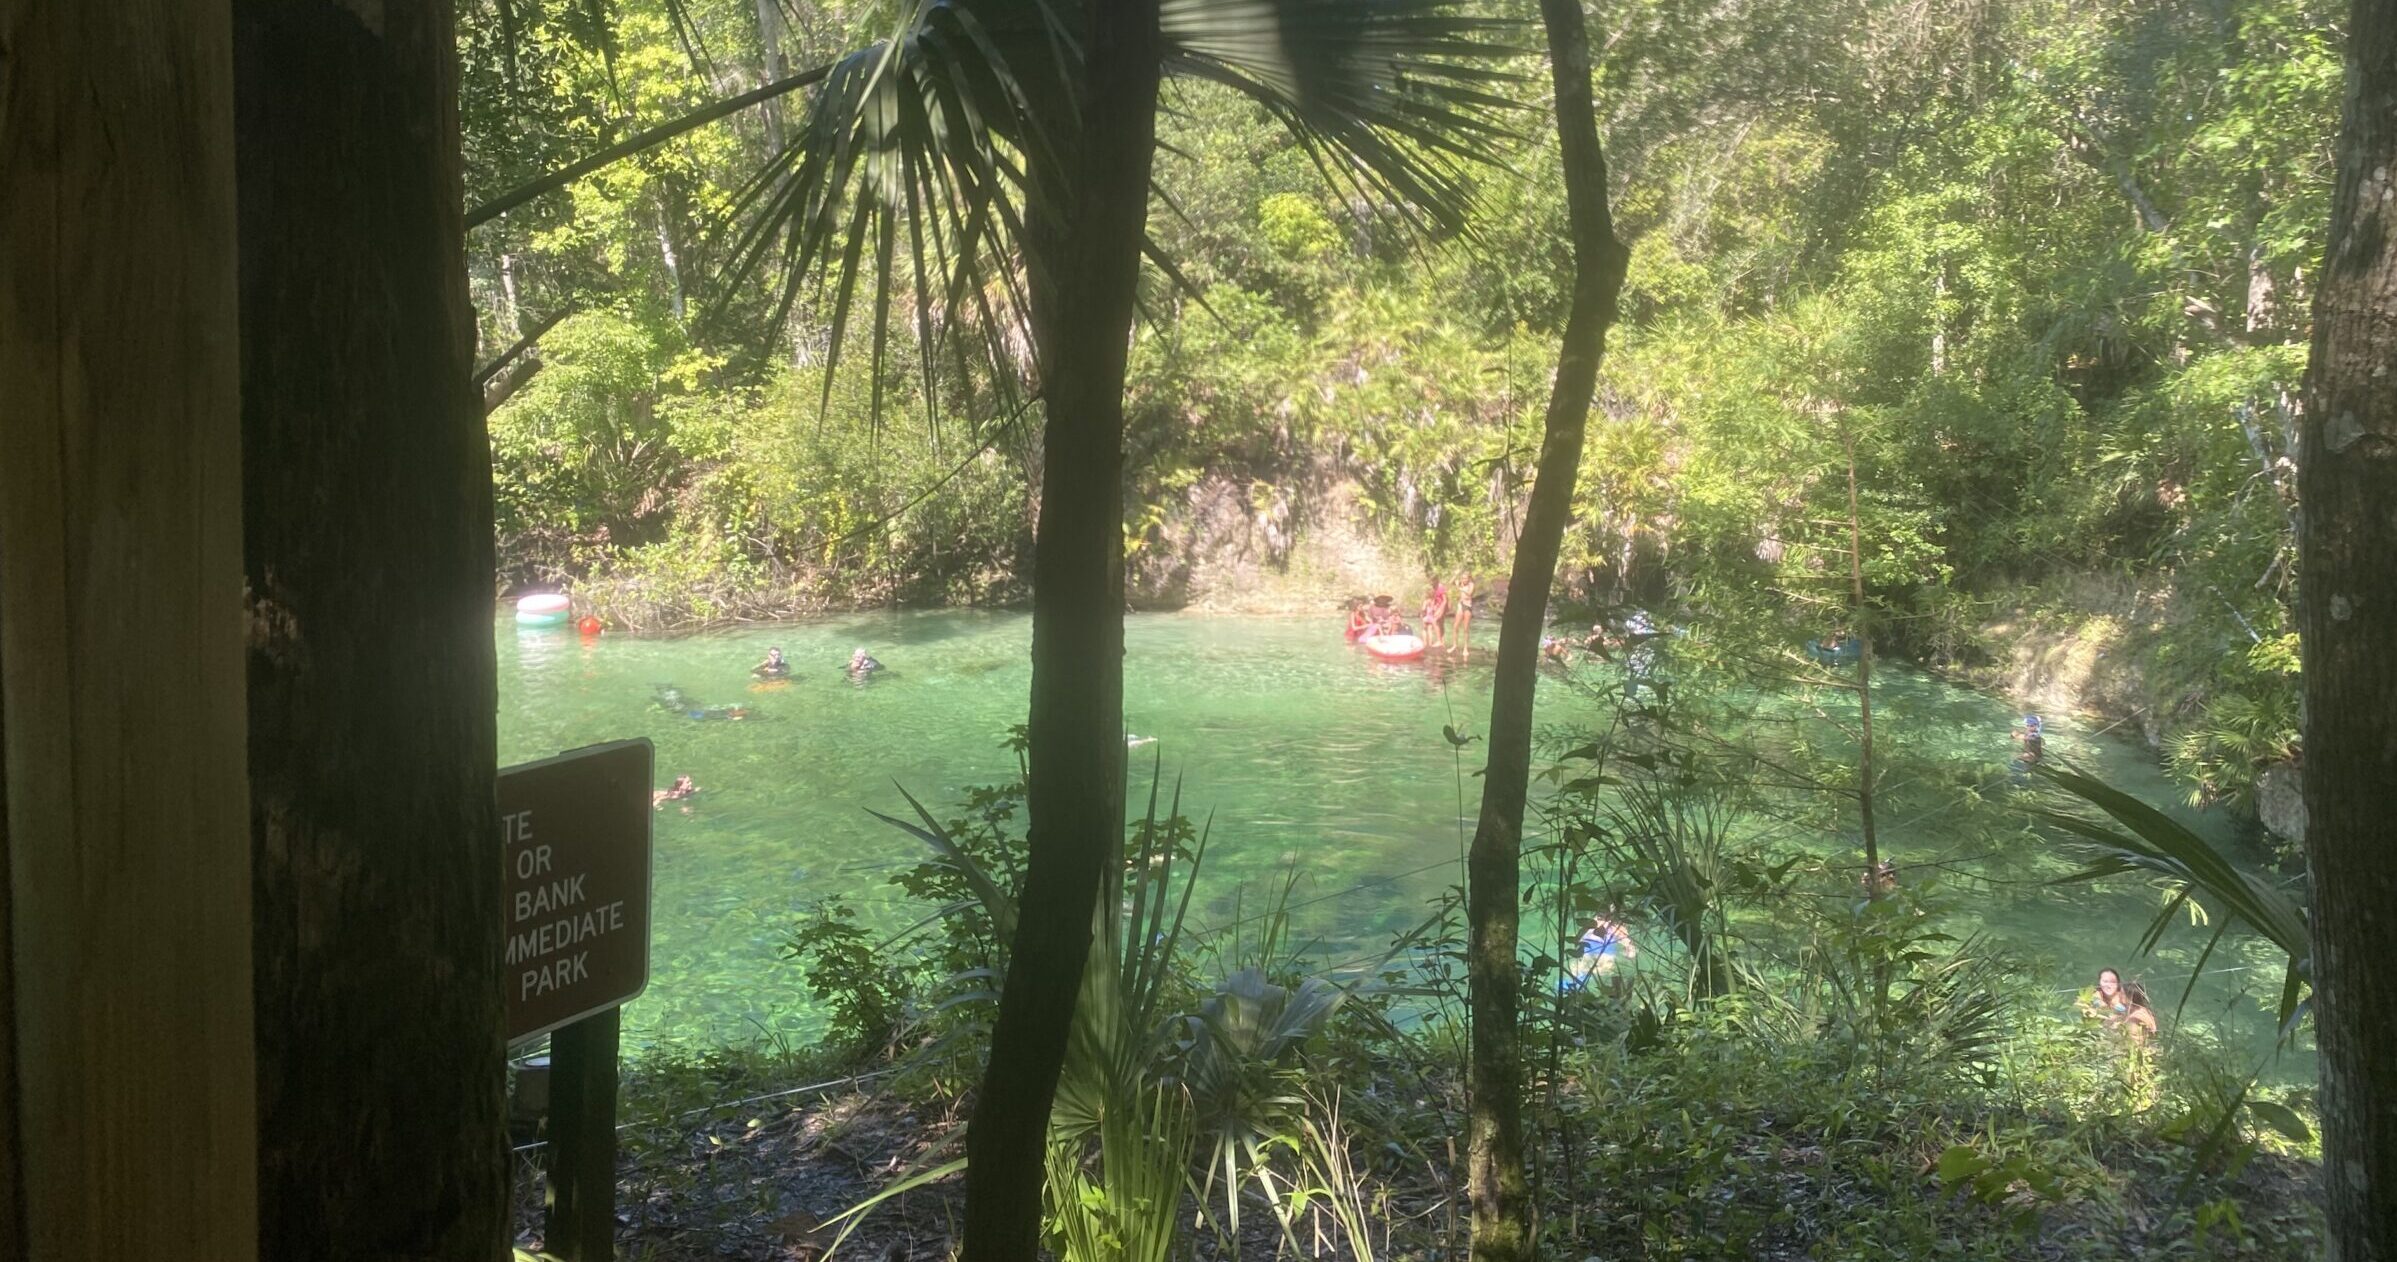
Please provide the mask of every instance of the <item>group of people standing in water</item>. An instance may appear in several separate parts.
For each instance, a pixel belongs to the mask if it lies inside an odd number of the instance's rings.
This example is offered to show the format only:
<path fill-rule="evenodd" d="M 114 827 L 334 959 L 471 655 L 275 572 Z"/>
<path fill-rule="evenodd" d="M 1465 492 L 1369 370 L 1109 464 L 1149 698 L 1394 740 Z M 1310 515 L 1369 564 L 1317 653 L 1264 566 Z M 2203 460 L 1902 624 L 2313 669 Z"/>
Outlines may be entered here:
<path fill-rule="evenodd" d="M 1435 576 L 1419 610 L 1422 635 L 1426 648 L 1470 648 L 1470 633 L 1479 582 L 1470 572 L 1459 575 L 1451 584 Z M 1369 601 L 1359 597 L 1351 602 L 1347 636 L 1352 640 L 1370 636 L 1413 634 L 1394 598 L 1385 594 Z"/>

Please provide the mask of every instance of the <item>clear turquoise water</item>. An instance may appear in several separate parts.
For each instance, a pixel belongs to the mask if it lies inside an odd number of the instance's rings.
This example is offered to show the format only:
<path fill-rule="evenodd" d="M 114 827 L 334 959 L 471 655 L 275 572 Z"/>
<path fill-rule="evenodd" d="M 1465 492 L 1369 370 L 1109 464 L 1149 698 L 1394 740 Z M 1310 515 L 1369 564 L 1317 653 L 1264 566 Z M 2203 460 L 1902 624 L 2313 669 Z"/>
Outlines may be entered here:
<path fill-rule="evenodd" d="M 919 845 L 866 813 L 902 810 L 901 785 L 941 812 L 970 786 L 1011 779 L 1016 762 L 1003 743 L 1026 706 L 1029 624 L 1024 615 L 948 611 L 878 614 L 664 640 L 497 627 L 502 762 L 518 763 L 597 741 L 647 734 L 656 744 L 660 783 L 687 772 L 705 790 L 688 814 L 668 809 L 657 823 L 652 984 L 625 1012 L 635 1045 L 813 1037 L 817 1018 L 782 944 L 810 901 L 839 893 L 893 929 L 915 919 L 885 878 L 922 857 Z M 1127 724 L 1153 743 L 1134 755 L 1136 802 L 1153 754 L 1183 783 L 1185 814 L 1212 819 L 1212 842 L 1192 920 L 1217 926 L 1294 864 L 1299 874 L 1297 922 L 1330 956 L 1369 951 L 1418 923 L 1457 874 L 1460 838 L 1478 801 L 1478 744 L 1466 749 L 1463 789 L 1443 724 L 1476 733 L 1486 721 L 1495 622 L 1468 662 L 1382 665 L 1344 643 L 1330 621 L 1152 615 L 1127 620 Z M 2103 964 L 2143 978 L 2167 1014 L 2204 945 L 2205 931 L 2182 926 L 2147 960 L 2133 950 L 2161 897 L 2138 882 L 2052 887 L 2073 864 L 2006 806 L 2010 711 L 1996 700 L 1899 669 L 1880 672 L 1876 736 L 1885 753 L 1882 846 L 1915 877 L 1939 876 L 1966 932 L 1984 932 L 2054 986 L 2058 1013 Z M 2266 945 L 2235 938 L 2214 953 L 2182 1024 L 2262 1055 L 2279 974 Z M 2063 716 L 2049 716 L 2048 749 L 2159 805 L 2179 796 L 2142 748 Z M 1844 738 L 1795 692 L 1733 698 L 1757 739 L 1844 749 Z M 1778 846 L 1844 855 L 1854 844 L 1854 824 L 1794 795 L 1785 809 L 1746 825 Z M 1609 718 L 1590 692 L 1620 685 L 1612 666 L 1577 667 L 1581 688 L 1544 676 L 1539 721 L 1552 734 Z M 653 687 L 668 682 L 705 704 L 749 703 L 748 722 L 689 722 L 652 706 Z M 797 672 L 787 687 L 752 693 L 748 670 L 771 644 L 784 647 Z M 840 666 L 862 644 L 890 668 L 865 688 L 851 685 Z M 2200 830 L 2226 837 L 2223 819 L 2173 808 Z M 2279 1072 L 2311 1072 L 2302 1054 Z"/>

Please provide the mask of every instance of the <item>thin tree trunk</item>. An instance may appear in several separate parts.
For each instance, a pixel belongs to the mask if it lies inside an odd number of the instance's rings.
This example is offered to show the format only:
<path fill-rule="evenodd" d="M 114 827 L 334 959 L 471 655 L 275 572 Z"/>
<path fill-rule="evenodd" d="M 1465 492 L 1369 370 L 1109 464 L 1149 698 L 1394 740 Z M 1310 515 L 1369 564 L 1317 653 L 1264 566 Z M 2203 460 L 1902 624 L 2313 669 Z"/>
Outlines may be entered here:
<path fill-rule="evenodd" d="M 656 232 L 661 252 L 661 258 L 669 286 L 670 313 L 678 325 L 684 322 L 687 314 L 686 295 L 679 256 L 670 229 L 669 219 L 663 197 L 656 204 L 657 217 Z"/>
<path fill-rule="evenodd" d="M 755 8 L 761 48 L 762 66 L 761 82 L 770 83 L 783 78 L 788 74 L 784 46 L 784 20 L 781 8 L 782 0 L 756 0 Z M 777 99 L 765 102 L 763 116 L 770 153 L 780 154 L 785 145 L 782 103 Z"/>
<path fill-rule="evenodd" d="M 1861 533 L 1854 442 L 1853 435 L 1842 435 L 1846 452 L 1851 568 L 1852 631 L 1859 645 L 1857 677 L 1860 711 L 1859 805 L 1868 895 L 1876 898 L 1880 892 L 1878 869 L 1880 860 L 1874 811 L 1874 773 L 1871 680 L 1873 652 L 1861 567 Z"/>
<path fill-rule="evenodd" d="M 234 0 L 244 543 L 247 584 L 262 1258 L 493 1259 L 507 1242 L 492 593 L 493 525 L 487 442 L 471 377 L 474 332 L 466 284 L 454 34 L 447 0 Z"/>
<path fill-rule="evenodd" d="M 1517 962 L 1521 844 L 1528 791 L 1532 717 L 1540 639 L 1608 330 L 1613 322 L 1629 254 L 1614 235 L 1591 89 L 1591 55 L 1580 0 L 1540 0 L 1551 62 L 1574 260 L 1573 287 L 1534 485 L 1516 549 L 1501 627 L 1481 808 L 1468 859 L 1469 1005 L 1472 1025 L 1467 1157 L 1472 1220 L 1471 1256 L 1479 1262 L 1517 1262 L 1534 1254 L 1521 1136 L 1522 1074 L 1518 1034 L 1520 987 Z"/>
<path fill-rule="evenodd" d="M 2304 661 L 2305 840 L 2311 874 L 2314 1012 L 2320 1056 L 2324 1199 L 2332 1262 L 2386 1262 L 2397 1257 L 2397 971 L 2379 958 L 2397 933 L 2397 859 L 2389 848 L 2389 819 L 2397 774 L 2397 393 L 2389 385 L 2397 360 L 2397 96 L 2397 3 L 2356 0 L 2351 9 L 2346 95 L 2326 260 L 2316 290 L 2308 394 L 2299 442 L 2300 616 Z"/>
<path fill-rule="evenodd" d="M 525 336 L 524 330 L 515 255 L 511 252 L 502 254 L 499 259 L 499 272 L 503 297 L 503 308 L 499 315 L 499 326 L 517 337 Z"/>
<path fill-rule="evenodd" d="M 1027 785 L 1030 854 L 1019 917 L 984 1079 L 968 1131 L 968 1190 L 963 1252 L 967 1262 L 1031 1262 L 1038 1254 L 1048 1120 L 1091 939 L 1103 869 L 1124 829 L 1122 467 L 1123 391 L 1154 145 L 1161 48 L 1156 0 L 1101 0 L 1093 9 L 1076 151 L 1048 180 L 1036 180 L 1026 243 L 1047 420 L 1033 574 L 1034 617 Z"/>

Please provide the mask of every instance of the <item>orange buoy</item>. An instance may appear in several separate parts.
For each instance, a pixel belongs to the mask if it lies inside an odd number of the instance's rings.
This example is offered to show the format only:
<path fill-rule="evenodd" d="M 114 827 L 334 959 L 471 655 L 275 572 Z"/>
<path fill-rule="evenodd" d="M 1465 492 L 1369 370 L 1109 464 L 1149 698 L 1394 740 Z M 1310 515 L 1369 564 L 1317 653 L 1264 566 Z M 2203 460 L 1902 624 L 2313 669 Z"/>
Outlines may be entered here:
<path fill-rule="evenodd" d="M 602 623 L 594 616 L 586 615 L 577 624 L 578 631 L 584 636 L 595 636 L 602 632 Z"/>

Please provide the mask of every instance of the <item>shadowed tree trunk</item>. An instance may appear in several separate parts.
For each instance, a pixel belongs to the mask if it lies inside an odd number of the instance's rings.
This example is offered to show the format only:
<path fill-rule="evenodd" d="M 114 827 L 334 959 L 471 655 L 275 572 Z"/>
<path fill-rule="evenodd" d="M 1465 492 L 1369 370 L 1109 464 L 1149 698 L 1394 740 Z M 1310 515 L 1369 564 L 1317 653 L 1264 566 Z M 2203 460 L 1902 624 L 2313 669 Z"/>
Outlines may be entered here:
<path fill-rule="evenodd" d="M 249 733 L 254 871 L 261 1256 L 270 1259 L 495 1259 L 507 1241 L 492 599 L 493 525 L 487 441 L 472 384 L 473 326 L 466 293 L 451 5 L 445 0 L 234 0 L 244 540 L 249 622 Z"/>
<path fill-rule="evenodd" d="M 1514 1262 L 1534 1256 L 1521 1133 L 1521 1061 L 1518 1047 L 1520 851 L 1528 790 L 1532 716 L 1542 629 L 1608 330 L 1613 322 L 1629 254 L 1614 234 L 1607 197 L 1607 175 L 1592 102 L 1590 48 L 1580 0 L 1540 0 L 1550 54 L 1574 263 L 1570 305 L 1532 493 L 1516 548 L 1501 628 L 1482 802 L 1468 861 L 1469 973 L 1471 1048 L 1468 1155 L 1473 1257 L 1478 1262 Z"/>
<path fill-rule="evenodd" d="M 2397 3 L 2357 0 L 2351 8 L 2345 104 L 2326 261 L 2318 285 L 2299 465 L 2300 620 L 2304 659 L 2305 841 L 2311 875 L 2314 1009 L 2320 1059 L 2325 1207 L 2333 1262 L 2385 1262 L 2397 1256 L 2397 971 L 2377 958 L 2397 934 L 2397 854 L 2390 850 L 2388 817 L 2397 786 L 2397 390 L 2390 384 L 2397 357 Z"/>
<path fill-rule="evenodd" d="M 1122 399 L 1152 161 L 1161 51 L 1156 0 L 1101 0 L 1093 6 L 1077 152 L 1062 159 L 1063 172 L 1035 173 L 1026 252 L 1046 414 L 1040 508 L 1033 563 L 1034 618 L 1027 792 L 1030 858 L 991 1051 L 969 1129 L 964 1257 L 970 1262 L 1029 1262 L 1038 1255 L 1048 1120 L 1091 938 L 1103 867 L 1124 829 L 1122 695 Z"/>

